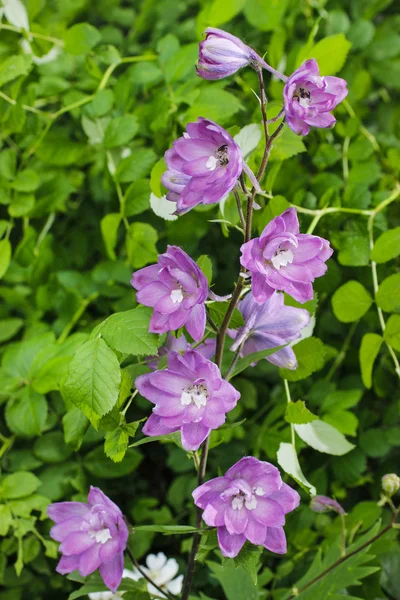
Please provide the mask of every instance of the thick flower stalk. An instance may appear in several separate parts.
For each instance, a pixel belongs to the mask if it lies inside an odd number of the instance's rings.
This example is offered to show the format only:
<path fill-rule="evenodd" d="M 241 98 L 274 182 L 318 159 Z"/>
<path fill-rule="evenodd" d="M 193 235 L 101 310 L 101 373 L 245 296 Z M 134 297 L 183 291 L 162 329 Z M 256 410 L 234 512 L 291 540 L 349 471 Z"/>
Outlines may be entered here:
<path fill-rule="evenodd" d="M 288 79 L 284 88 L 284 108 L 287 125 L 296 133 L 302 135 L 308 135 L 310 126 L 322 128 L 332 127 L 336 121 L 335 117 L 330 113 L 348 94 L 346 80 L 332 76 L 320 77 L 318 64 L 314 58 L 304 62 Z"/>
<path fill-rule="evenodd" d="M 168 369 L 162 370 L 139 376 L 135 383 L 139 393 L 155 405 L 152 413 L 142 430 L 145 435 L 153 436 L 164 435 L 177 431 L 181 431 L 182 444 L 186 450 L 197 450 L 213 429 L 217 429 L 225 422 L 226 414 L 235 407 L 240 395 L 238 391 L 229 383 L 222 379 L 219 367 L 194 350 L 190 350 L 181 355 L 175 352 L 170 352 L 168 356 Z"/>
<path fill-rule="evenodd" d="M 184 334 L 178 337 L 168 332 L 164 345 L 159 348 L 157 356 L 150 356 L 145 359 L 148 367 L 153 370 L 157 370 L 163 357 L 167 356 L 171 352 L 177 352 L 182 353 L 188 350 L 192 349 L 192 345 L 189 344 Z M 200 344 L 195 346 L 196 351 L 203 355 L 205 358 L 210 359 L 214 356 L 216 348 L 216 342 L 215 338 L 207 338 Z"/>
<path fill-rule="evenodd" d="M 174 142 L 172 148 L 165 153 L 165 159 L 168 170 L 162 175 L 162 183 L 169 191 L 167 199 L 176 203 L 177 213 L 182 214 L 200 204 L 213 204 L 218 202 L 234 188 L 244 168 L 244 162 L 240 148 L 227 131 L 212 121 L 199 117 L 196 123 L 189 123 L 183 136 Z"/>
<path fill-rule="evenodd" d="M 195 504 L 204 510 L 203 519 L 208 526 L 217 527 L 218 539 L 223 556 L 234 558 L 247 540 L 256 545 L 262 545 L 270 551 L 281 554 L 287 552 L 286 539 L 283 527 L 285 523 L 285 515 L 293 510 L 299 505 L 300 497 L 298 493 L 282 481 L 279 470 L 270 463 L 261 461 L 253 457 L 244 457 L 226 472 L 224 476 L 213 479 L 196 488 L 193 493 Z"/>
<path fill-rule="evenodd" d="M 244 318 L 245 326 L 237 330 L 228 329 L 228 335 L 235 340 L 230 349 L 234 351 L 241 347 L 240 353 L 241 357 L 275 347 L 287 345 L 265 359 L 281 368 L 296 369 L 297 361 L 293 348 L 286 344 L 301 337 L 301 330 L 308 325 L 310 318 L 309 311 L 284 305 L 284 295 L 279 292 L 274 292 L 271 297 L 262 304 L 257 303 L 254 299 L 253 295 L 250 291 L 239 303 L 238 307 Z"/>
<path fill-rule="evenodd" d="M 260 304 L 265 302 L 271 297 L 275 290 L 285 291 L 297 301 L 303 303 L 313 298 L 313 281 L 324 274 L 327 269 L 325 262 L 331 256 L 333 252 L 328 241 L 320 237 L 299 232 L 299 224 L 295 208 L 289 208 L 281 215 L 273 219 L 265 228 L 260 237 L 253 239 L 241 246 L 241 264 L 252 273 L 252 291 L 255 301 Z"/>
<path fill-rule="evenodd" d="M 100 489 L 91 486 L 87 503 L 77 502 L 60 502 L 49 505 L 47 509 L 48 516 L 56 523 L 50 531 L 50 536 L 55 540 L 61 542 L 59 550 L 63 555 L 56 568 L 57 572 L 64 574 L 77 570 L 84 578 L 98 569 L 106 587 L 115 593 L 122 579 L 124 563 L 124 551 L 126 547 L 128 538 L 128 529 L 120 510 Z"/>
<path fill-rule="evenodd" d="M 168 246 L 166 253 L 159 255 L 157 264 L 146 267 L 134 273 L 131 280 L 132 286 L 137 290 L 136 299 L 143 305 L 153 307 L 154 311 L 150 323 L 149 331 L 160 334 L 176 330 L 184 326 L 195 341 L 199 341 L 204 334 L 206 319 L 205 303 L 208 293 L 208 283 L 205 276 L 197 265 L 183 250 L 176 246 Z"/>

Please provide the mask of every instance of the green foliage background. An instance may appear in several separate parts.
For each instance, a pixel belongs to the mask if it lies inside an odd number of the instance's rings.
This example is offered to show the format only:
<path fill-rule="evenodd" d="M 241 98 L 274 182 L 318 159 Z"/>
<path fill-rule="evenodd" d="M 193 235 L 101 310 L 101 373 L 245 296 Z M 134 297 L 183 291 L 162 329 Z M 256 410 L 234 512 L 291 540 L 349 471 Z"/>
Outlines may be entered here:
<path fill-rule="evenodd" d="M 276 464 L 279 444 L 290 442 L 290 422 L 305 416 L 287 416 L 282 375 L 289 379 L 292 399 L 305 401 L 310 411 L 345 435 L 355 448 L 341 456 L 324 453 L 296 438 L 302 472 L 319 493 L 334 496 L 346 507 L 348 543 L 358 544 L 380 518 L 389 521 L 389 510 L 378 505 L 381 475 L 398 470 L 400 452 L 399 375 L 395 370 L 396 352 L 400 352 L 400 215 L 397 200 L 400 163 L 400 109 L 397 99 L 400 82 L 400 16 L 392 0 L 207 0 L 23 0 L 33 37 L 22 31 L 20 0 L 15 0 L 17 26 L 3 16 L 0 41 L 0 374 L 2 480 L 0 484 L 0 562 L 1 600 L 68 598 L 80 585 L 54 573 L 57 544 L 50 540 L 45 508 L 50 501 L 84 499 L 90 484 L 101 486 L 135 524 L 178 525 L 194 523 L 191 493 L 196 484 L 193 462 L 174 441 L 126 447 L 141 439 L 137 422 L 149 415 L 149 404 L 137 395 L 127 408 L 133 378 L 146 370 L 142 357 L 155 352 L 161 340 L 147 333 L 148 309 L 135 309 L 135 297 L 129 282 L 132 271 L 156 260 L 168 243 L 180 245 L 193 257 L 210 256 L 214 292 L 229 293 L 237 276 L 240 236 L 234 199 L 230 197 L 223 208 L 197 209 L 176 220 L 168 220 L 160 182 L 163 154 L 187 123 L 201 115 L 215 120 L 235 134 L 246 125 L 259 123 L 256 74 L 249 69 L 215 83 L 199 80 L 194 70 L 199 38 L 207 25 L 225 27 L 261 53 L 271 65 L 289 74 L 306 58 L 317 57 L 323 75 L 338 74 L 348 80 L 349 98 L 336 110 L 337 124 L 333 130 L 314 130 L 303 140 L 286 129 L 275 145 L 263 187 L 268 195 L 254 218 L 257 231 L 291 203 L 299 207 L 303 232 L 311 225 L 315 233 L 330 240 L 335 250 L 327 275 L 315 283 L 319 298 L 308 307 L 317 315 L 313 337 L 298 345 L 299 370 L 280 374 L 266 361 L 241 373 L 233 382 L 243 395 L 238 407 L 227 416 L 230 425 L 213 435 L 208 474 L 216 475 L 248 453 Z M 286 599 L 311 566 L 314 574 L 340 556 L 340 518 L 311 513 L 307 491 L 302 491 L 302 506 L 288 518 L 289 553 L 284 557 L 247 550 L 238 569 L 230 560 L 223 567 L 212 536 L 204 538 L 193 599 L 210 600 Z M 400 599 L 400 548 L 393 531 L 300 599 Z M 138 559 L 155 550 L 177 557 L 183 573 L 191 538 L 139 530 L 130 541 Z M 270 116 L 277 114 L 281 104 L 282 84 L 266 76 Z M 250 136 L 251 165 L 255 165 L 263 152 L 254 128 Z M 93 373 L 89 389 L 83 385 L 80 370 Z M 374 287 L 372 260 L 377 264 L 378 293 Z M 131 592 L 130 598 L 148 599 L 146 592 Z M 258 588 L 251 580 L 259 563 Z M 377 242 L 371 255 L 371 235 Z"/>

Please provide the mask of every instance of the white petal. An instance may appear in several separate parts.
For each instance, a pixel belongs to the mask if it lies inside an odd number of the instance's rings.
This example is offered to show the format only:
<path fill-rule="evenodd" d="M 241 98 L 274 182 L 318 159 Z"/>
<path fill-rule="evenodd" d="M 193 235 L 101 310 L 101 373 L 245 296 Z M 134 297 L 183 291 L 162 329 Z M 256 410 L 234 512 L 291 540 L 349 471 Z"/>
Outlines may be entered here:
<path fill-rule="evenodd" d="M 161 552 L 156 555 L 152 554 L 151 554 L 147 556 L 146 561 L 147 567 L 153 571 L 157 571 L 163 568 L 167 561 L 167 556 L 163 553 Z"/>

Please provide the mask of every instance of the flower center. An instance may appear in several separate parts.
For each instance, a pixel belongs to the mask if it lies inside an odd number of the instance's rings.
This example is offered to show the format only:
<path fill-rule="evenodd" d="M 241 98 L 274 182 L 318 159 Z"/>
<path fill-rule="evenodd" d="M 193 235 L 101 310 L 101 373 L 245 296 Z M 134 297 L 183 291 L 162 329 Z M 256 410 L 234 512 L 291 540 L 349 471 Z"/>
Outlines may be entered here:
<path fill-rule="evenodd" d="M 170 297 L 171 299 L 173 304 L 180 304 L 184 298 L 182 290 L 182 288 L 180 287 L 176 289 L 171 290 Z"/>
<path fill-rule="evenodd" d="M 254 494 L 252 494 L 249 500 L 244 492 L 240 491 L 239 493 L 232 497 L 232 506 L 233 510 L 241 510 L 245 506 L 249 510 L 254 510 L 257 506 L 257 500 Z"/>
<path fill-rule="evenodd" d="M 278 248 L 275 253 L 271 258 L 271 262 L 275 269 L 279 270 L 282 267 L 284 267 L 293 262 L 293 252 L 289 249 L 282 248 Z"/>
<path fill-rule="evenodd" d="M 89 536 L 94 539 L 95 539 L 96 543 L 99 543 L 103 545 L 105 543 L 110 539 L 112 538 L 109 528 L 105 528 L 96 531 L 92 529 L 88 531 Z"/>
<path fill-rule="evenodd" d="M 221 145 L 218 149 L 214 154 L 209 157 L 206 163 L 205 167 L 211 171 L 215 170 L 217 166 L 226 166 L 229 162 L 229 158 L 228 145 Z"/>
<path fill-rule="evenodd" d="M 181 396 L 181 405 L 187 405 L 194 404 L 198 408 L 205 406 L 210 395 L 207 388 L 205 384 L 195 384 L 183 389 Z"/>
<path fill-rule="evenodd" d="M 311 101 L 311 92 L 305 88 L 301 87 L 297 88 L 293 97 L 297 99 L 299 103 L 302 107 L 306 108 L 310 105 Z"/>

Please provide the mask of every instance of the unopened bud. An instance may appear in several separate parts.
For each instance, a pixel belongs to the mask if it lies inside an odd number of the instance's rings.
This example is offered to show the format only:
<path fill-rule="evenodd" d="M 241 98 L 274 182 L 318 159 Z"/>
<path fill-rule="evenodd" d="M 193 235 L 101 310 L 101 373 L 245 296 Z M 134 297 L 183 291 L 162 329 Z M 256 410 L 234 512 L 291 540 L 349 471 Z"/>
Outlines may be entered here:
<path fill-rule="evenodd" d="M 400 479 L 398 475 L 394 473 L 383 475 L 382 480 L 382 488 L 386 495 L 390 497 L 394 495 L 400 488 Z"/>
<path fill-rule="evenodd" d="M 346 514 L 342 506 L 335 500 L 326 496 L 321 495 L 317 495 L 312 498 L 310 505 L 311 510 L 315 512 L 322 513 L 332 511 L 336 512 L 338 514 Z"/>

